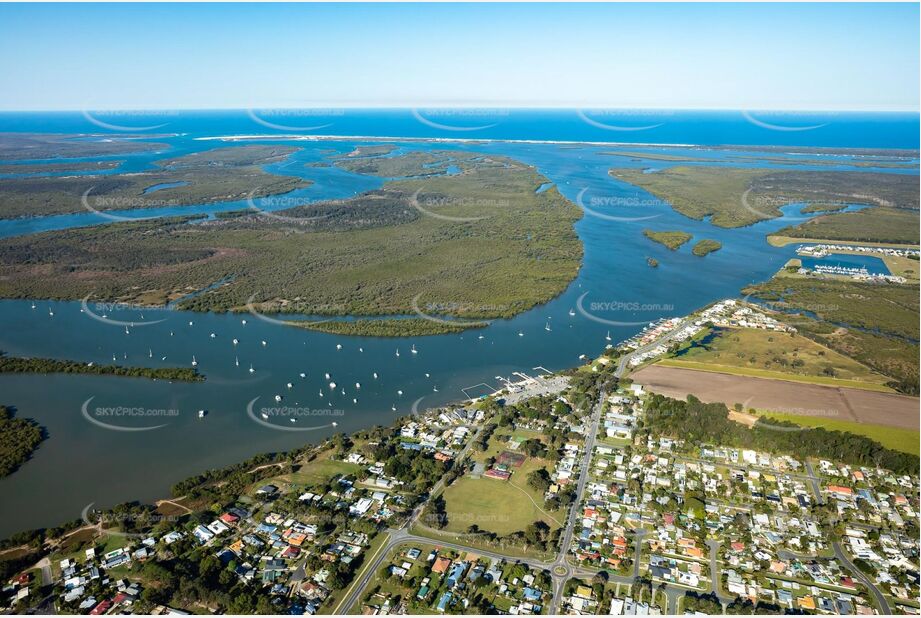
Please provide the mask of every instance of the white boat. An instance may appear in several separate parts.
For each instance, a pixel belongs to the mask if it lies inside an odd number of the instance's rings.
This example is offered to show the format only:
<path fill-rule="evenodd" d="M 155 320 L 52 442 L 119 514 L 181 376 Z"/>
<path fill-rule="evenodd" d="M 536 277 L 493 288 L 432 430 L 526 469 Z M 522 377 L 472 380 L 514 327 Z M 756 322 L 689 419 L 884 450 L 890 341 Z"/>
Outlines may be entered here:
<path fill-rule="evenodd" d="M 299 377 L 303 379 L 304 378 L 306 377 L 306 373 L 302 372 L 299 375 Z"/>
<path fill-rule="evenodd" d="M 484 340 L 485 336 L 481 334 L 481 335 L 478 336 L 478 339 L 482 340 L 483 338 Z"/>
<path fill-rule="evenodd" d="M 376 379 L 378 379 L 378 375 L 375 371 L 373 374 L 373 378 Z"/>
<path fill-rule="evenodd" d="M 130 332 L 127 326 L 125 326 L 125 335 L 130 334 Z"/>
<path fill-rule="evenodd" d="M 161 361 L 165 361 L 167 358 L 167 356 L 163 356 L 162 358 L 161 356 Z"/>
<path fill-rule="evenodd" d="M 235 357 L 235 366 L 239 367 L 239 362 L 238 357 Z"/>
<path fill-rule="evenodd" d="M 294 418 L 292 418 L 288 420 L 292 423 L 295 423 L 296 421 L 296 419 Z"/>
<path fill-rule="evenodd" d="M 232 345 L 237 345 L 239 342 L 237 338 L 232 339 Z"/>
<path fill-rule="evenodd" d="M 610 331 L 608 331 L 605 338 L 607 341 L 611 341 L 612 339 L 610 335 Z"/>
<path fill-rule="evenodd" d="M 341 350 L 342 349 L 342 345 L 341 344 L 337 344 L 336 347 L 337 350 Z"/>
<path fill-rule="evenodd" d="M 361 384 L 357 382 L 355 384 L 355 388 L 358 389 L 362 388 L 361 387 Z"/>
<path fill-rule="evenodd" d="M 433 392 L 437 392 L 435 393 L 439 392 L 437 388 L 438 387 L 433 387 Z"/>
<path fill-rule="evenodd" d="M 267 343 L 264 339 L 263 341 L 262 339 L 261 344 L 263 347 L 267 346 Z"/>
<path fill-rule="evenodd" d="M 325 379 L 328 380 L 330 379 L 330 375 L 328 372 L 324 374 Z"/>
<path fill-rule="evenodd" d="M 153 350 L 149 349 L 149 358 L 153 358 L 152 351 Z"/>
<path fill-rule="evenodd" d="M 570 309 L 568 313 L 569 316 L 572 317 L 576 315 L 575 311 L 572 309 Z"/>
<path fill-rule="evenodd" d="M 324 394 L 322 390 L 319 391 L 319 396 L 322 397 L 324 396 Z"/>
<path fill-rule="evenodd" d="M 338 423 L 337 422 L 333 422 L 330 424 L 334 427 L 338 426 Z"/>
<path fill-rule="evenodd" d="M 402 390 L 398 390 L 397 392 L 398 396 L 402 396 L 403 395 L 403 391 Z"/>
<path fill-rule="evenodd" d="M 293 388 L 293 384 L 291 382 L 287 382 L 289 383 L 286 383 L 286 387 L 289 389 Z"/>
<path fill-rule="evenodd" d="M 94 363 L 93 362 L 89 362 L 88 364 L 87 362 L 87 367 L 93 367 L 94 365 Z"/>
<path fill-rule="evenodd" d="M 216 334 L 213 332 L 211 333 L 210 334 L 210 338 L 216 338 Z"/>
<path fill-rule="evenodd" d="M 525 334 L 521 331 L 519 331 L 518 334 L 519 337 L 523 337 L 524 335 Z"/>
<path fill-rule="evenodd" d="M 190 364 L 194 367 L 197 366 L 198 363 L 194 355 L 193 356 L 192 363 Z"/>
<path fill-rule="evenodd" d="M 276 394 L 274 398 L 276 402 L 281 402 L 283 398 L 281 395 Z"/>
<path fill-rule="evenodd" d="M 545 325 L 544 329 L 549 332 L 551 331 L 551 329 L 550 324 L 549 319 Z"/>
<path fill-rule="evenodd" d="M 34 302 L 31 305 L 31 309 L 36 309 L 36 306 Z"/>
<path fill-rule="evenodd" d="M 357 404 L 357 399 L 355 398 L 352 399 L 353 403 L 353 404 Z"/>
<path fill-rule="evenodd" d="M 54 316 L 54 312 L 49 308 L 49 316 L 52 317 Z"/>
<path fill-rule="evenodd" d="M 247 320 L 246 319 L 242 319 L 241 321 L 242 325 L 246 326 L 245 325 L 247 324 Z"/>
<path fill-rule="evenodd" d="M 204 418 L 206 414 L 206 411 L 202 409 L 198 411 L 198 418 Z"/>
<path fill-rule="evenodd" d="M 112 361 L 114 362 L 117 362 L 116 357 L 113 353 L 112 357 Z"/>
<path fill-rule="evenodd" d="M 331 390 L 335 390 L 337 385 L 336 384 L 335 382 L 331 382 L 329 383 L 329 387 Z"/>
<path fill-rule="evenodd" d="M 394 404 L 391 408 L 392 411 L 396 411 L 397 409 L 395 405 Z"/>
<path fill-rule="evenodd" d="M 411 347 L 411 353 L 413 354 L 417 354 L 418 352 L 415 348 L 414 343 Z"/>
<path fill-rule="evenodd" d="M 399 348 L 398 350 L 397 348 L 395 356 L 396 355 L 398 358 L 400 355 Z"/>
<path fill-rule="evenodd" d="M 250 374 L 255 372 L 255 370 L 251 364 L 248 370 Z"/>
<path fill-rule="evenodd" d="M 188 325 L 191 326 L 193 325 L 193 321 L 189 321 Z"/>
<path fill-rule="evenodd" d="M 429 378 L 430 376 L 430 374 L 428 373 L 426 373 L 424 374 L 426 378 Z"/>
<path fill-rule="evenodd" d="M 360 348 L 358 349 L 360 353 L 363 353 L 363 349 L 362 347 L 358 347 Z"/>
<path fill-rule="evenodd" d="M 262 418 L 267 420 L 269 417 L 265 412 L 261 413 Z"/>

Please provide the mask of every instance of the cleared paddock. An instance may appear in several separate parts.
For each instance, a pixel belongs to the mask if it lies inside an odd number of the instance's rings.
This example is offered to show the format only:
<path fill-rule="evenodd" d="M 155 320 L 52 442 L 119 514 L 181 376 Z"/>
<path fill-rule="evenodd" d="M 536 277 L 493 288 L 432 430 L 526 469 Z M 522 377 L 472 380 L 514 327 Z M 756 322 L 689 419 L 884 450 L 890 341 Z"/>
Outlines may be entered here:
<path fill-rule="evenodd" d="M 691 393 L 703 402 L 724 402 L 730 407 L 741 402 L 745 409 L 771 410 L 787 414 L 831 418 L 915 430 L 919 430 L 919 399 L 902 395 L 778 380 L 740 376 L 696 370 L 650 365 L 630 376 L 648 391 L 682 399 Z"/>

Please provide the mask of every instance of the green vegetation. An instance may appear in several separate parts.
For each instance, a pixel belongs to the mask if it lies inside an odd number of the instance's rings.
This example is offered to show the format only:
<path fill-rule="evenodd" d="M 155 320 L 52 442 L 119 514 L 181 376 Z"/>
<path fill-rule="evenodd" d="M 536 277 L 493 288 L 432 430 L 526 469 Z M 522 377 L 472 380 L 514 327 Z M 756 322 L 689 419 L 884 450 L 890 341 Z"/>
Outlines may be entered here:
<path fill-rule="evenodd" d="M 30 458 L 33 452 L 46 436 L 44 430 L 32 420 L 13 417 L 13 411 L 5 406 L 0 405 L 0 478 L 9 475 Z"/>
<path fill-rule="evenodd" d="M 384 144 L 382 145 L 368 145 L 358 146 L 344 157 L 342 158 L 384 156 L 396 150 L 396 146 L 388 144 Z"/>
<path fill-rule="evenodd" d="M 89 139 L 87 135 L 18 133 L 0 133 L 0 160 L 12 160 L 66 158 L 104 156 L 169 149 L 169 144 L 139 141 L 135 138 L 156 139 L 158 135 L 121 135 L 115 138 L 100 139 L 96 141 Z"/>
<path fill-rule="evenodd" d="M 890 379 L 873 371 L 860 363 L 797 333 L 783 333 L 747 328 L 733 329 L 712 329 L 709 335 L 681 348 L 665 365 L 678 367 L 694 365 L 690 368 L 710 370 L 756 377 L 772 377 L 782 379 L 802 378 L 797 381 L 890 391 L 885 385 Z"/>
<path fill-rule="evenodd" d="M 692 235 L 686 232 L 680 231 L 654 231 L 646 228 L 643 233 L 646 237 L 653 241 L 661 244 L 672 250 L 676 250 L 691 239 Z"/>
<path fill-rule="evenodd" d="M 296 151 L 294 147 L 248 145 L 215 149 L 157 161 L 158 170 L 126 174 L 112 174 L 101 176 L 46 176 L 5 179 L 0 188 L 0 217 L 9 218 L 83 212 L 86 205 L 100 211 L 187 205 L 235 200 L 279 194 L 310 185 L 299 178 L 270 174 L 262 170 L 261 165 L 278 160 Z M 151 187 L 181 182 L 181 186 L 168 186 L 146 193 Z"/>
<path fill-rule="evenodd" d="M 852 358 L 878 372 L 893 378 L 888 385 L 904 393 L 918 394 L 918 379 L 919 299 L 916 285 L 878 284 L 843 280 L 821 279 L 799 279 L 787 277 L 775 277 L 769 281 L 744 288 L 743 293 L 772 303 L 775 308 L 794 315 L 799 332 L 825 346 Z"/>
<path fill-rule="evenodd" d="M 714 162 L 720 160 L 709 158 L 699 158 L 687 156 L 635 151 L 609 151 L 597 153 L 602 155 L 626 157 L 636 160 L 649 160 L 675 162 Z"/>
<path fill-rule="evenodd" d="M 348 200 L 299 207 L 280 212 L 281 220 L 254 214 L 188 224 L 188 217 L 141 221 L 37 234 L 6 240 L 0 248 L 0 297 L 79 299 L 85 297 L 155 305 L 208 288 L 218 280 L 226 283 L 179 302 L 180 308 L 204 311 L 243 311 L 252 296 L 258 311 L 327 315 L 378 316 L 415 314 L 414 305 L 427 314 L 465 318 L 474 320 L 512 316 L 554 298 L 577 275 L 583 251 L 573 226 L 582 212 L 552 188 L 539 194 L 533 190 L 547 179 L 511 159 L 469 162 L 463 174 L 388 182 L 383 189 Z M 402 328 L 420 329 L 419 321 L 398 320 Z M 328 329 L 354 327 L 323 325 Z"/>
<path fill-rule="evenodd" d="M 118 160 L 105 160 L 103 161 L 73 161 L 67 162 L 45 163 L 13 164 L 0 164 L 0 173 L 4 174 L 43 173 L 48 173 L 74 171 L 99 171 L 113 169 L 125 162 Z"/>
<path fill-rule="evenodd" d="M 879 207 L 875 207 L 854 212 L 838 213 L 820 216 L 794 226 L 788 226 L 771 235 L 801 239 L 826 239 L 832 241 L 844 241 L 919 244 L 919 216 L 917 211 Z"/>
<path fill-rule="evenodd" d="M 919 445 L 921 441 L 921 432 L 894 427 L 861 423 L 845 420 L 813 417 L 769 411 L 756 411 L 759 416 L 766 417 L 778 421 L 789 422 L 806 427 L 822 427 L 828 430 L 841 431 L 864 436 L 879 443 L 887 448 L 911 454 L 918 456 L 921 452 Z"/>
<path fill-rule="evenodd" d="M 751 428 L 729 420 L 726 405 L 721 403 L 704 404 L 691 395 L 684 401 L 653 394 L 646 404 L 647 417 L 645 426 L 653 436 L 668 436 L 682 439 L 690 443 L 703 444 L 717 444 L 728 447 L 746 448 L 791 454 L 800 457 L 819 457 L 864 466 L 878 466 L 892 470 L 900 474 L 918 474 L 920 460 L 915 456 L 892 450 L 864 436 L 838 431 L 831 431 L 820 427 L 789 431 L 777 430 L 781 428 L 797 429 L 798 425 L 773 421 L 766 425 L 761 419 Z"/>
<path fill-rule="evenodd" d="M 872 241 L 871 235 L 886 235 L 884 230 L 897 231 L 891 220 L 893 211 L 913 211 L 901 214 L 914 222 L 914 229 L 903 231 L 894 242 L 913 242 L 906 237 L 917 238 L 918 203 L 917 176 L 871 172 L 804 171 L 695 166 L 677 166 L 650 173 L 638 169 L 616 168 L 609 173 L 616 178 L 640 187 L 668 202 L 681 214 L 699 220 L 711 216 L 710 222 L 720 227 L 739 227 L 781 216 L 780 207 L 786 204 L 800 202 L 819 202 L 825 205 L 836 202 L 868 204 L 877 207 L 864 212 L 864 217 L 882 217 L 883 221 L 870 231 L 856 226 L 846 228 L 864 235 L 855 237 Z M 833 238 L 838 236 L 822 236 L 812 229 L 810 237 Z M 845 217 L 856 213 L 841 213 L 827 217 Z"/>
<path fill-rule="evenodd" d="M 494 159 L 477 154 L 457 151 L 411 151 L 400 156 L 390 157 L 346 157 L 336 159 L 335 165 L 356 173 L 390 178 L 405 177 L 436 176 L 443 175 L 449 165 L 454 165 L 462 169 L 470 169 L 475 166 L 480 168 L 503 165 L 498 158 Z"/>
<path fill-rule="evenodd" d="M 477 328 L 485 326 L 487 322 L 458 322 L 452 323 L 447 320 L 438 322 L 421 318 L 402 318 L 400 319 L 364 319 L 344 321 L 313 322 L 305 321 L 288 321 L 289 325 L 322 332 L 352 336 L 392 337 L 423 336 L 461 332 L 469 328 Z"/>
<path fill-rule="evenodd" d="M 802 214 L 825 213 L 836 212 L 843 210 L 847 208 L 847 204 L 833 204 L 809 203 L 800 210 L 801 215 Z"/>
<path fill-rule="evenodd" d="M 703 257 L 710 253 L 718 250 L 722 248 L 722 244 L 718 241 L 710 239 L 702 239 L 695 244 L 692 249 L 692 253 L 697 256 Z"/>
<path fill-rule="evenodd" d="M 40 373 L 44 374 L 55 373 L 105 375 L 159 379 L 174 381 L 204 381 L 204 377 L 195 368 L 173 367 L 152 368 L 148 367 L 125 367 L 117 365 L 99 365 L 75 361 L 43 358 L 32 358 L 10 357 L 0 351 L 0 373 Z"/>

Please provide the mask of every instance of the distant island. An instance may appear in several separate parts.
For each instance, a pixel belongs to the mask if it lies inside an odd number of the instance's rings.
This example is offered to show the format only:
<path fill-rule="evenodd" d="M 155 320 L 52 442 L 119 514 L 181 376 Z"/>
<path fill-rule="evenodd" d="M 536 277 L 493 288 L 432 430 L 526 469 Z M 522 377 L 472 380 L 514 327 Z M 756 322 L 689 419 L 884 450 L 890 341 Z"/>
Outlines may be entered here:
<path fill-rule="evenodd" d="M 679 231 L 654 231 L 646 228 L 643 233 L 648 239 L 661 244 L 672 250 L 676 250 L 684 244 L 691 240 L 692 236 L 690 233 Z"/>
<path fill-rule="evenodd" d="M 577 275 L 584 249 L 573 227 L 582 211 L 553 188 L 536 192 L 548 180 L 532 167 L 508 157 L 459 151 L 410 151 L 393 156 L 393 147 L 381 145 L 328 156 L 330 164 L 353 173 L 387 178 L 382 187 L 347 199 L 308 203 L 266 213 L 247 208 L 206 220 L 197 216 L 176 216 L 41 233 L 7 239 L 0 249 L 0 298 L 79 299 L 93 293 L 95 298 L 146 306 L 161 306 L 174 301 L 179 309 L 330 316 L 361 316 L 360 320 L 296 326 L 352 335 L 398 336 L 448 333 L 481 326 L 483 320 L 512 317 L 556 297 Z M 165 171 L 157 182 L 192 177 L 188 186 L 158 189 L 155 195 L 194 190 L 193 180 L 233 178 L 234 192 L 260 183 L 262 193 L 289 190 L 301 180 L 267 174 L 254 165 L 286 156 L 291 147 L 246 145 L 221 148 L 158 161 Z M 152 181 L 132 180 L 132 192 Z M 14 189 L 4 182 L 0 196 Z M 382 316 L 411 316 L 392 320 Z"/>
<path fill-rule="evenodd" d="M 710 253 L 721 249 L 722 245 L 721 242 L 710 239 L 702 239 L 693 246 L 692 253 L 697 256 L 703 257 Z"/>

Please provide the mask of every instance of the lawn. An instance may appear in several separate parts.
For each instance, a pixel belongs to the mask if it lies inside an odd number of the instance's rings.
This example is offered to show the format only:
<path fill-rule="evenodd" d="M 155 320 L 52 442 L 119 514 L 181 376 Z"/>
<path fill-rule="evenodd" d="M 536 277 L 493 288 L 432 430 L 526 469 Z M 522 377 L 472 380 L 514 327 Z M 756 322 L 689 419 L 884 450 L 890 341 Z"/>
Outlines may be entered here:
<path fill-rule="evenodd" d="M 274 480 L 295 485 L 311 486 L 325 483 L 334 476 L 340 474 L 345 475 L 352 474 L 360 470 L 360 465 L 329 459 L 330 453 L 322 453 L 314 461 L 303 464 L 297 472 L 282 475 L 257 483 L 261 485 L 270 483 Z"/>
<path fill-rule="evenodd" d="M 513 476 L 507 481 L 482 477 L 477 479 L 467 475 L 459 479 L 446 489 L 444 495 L 448 516 L 447 532 L 463 533 L 472 525 L 502 535 L 524 530 L 529 524 L 541 519 L 553 529 L 560 527 L 563 515 L 558 512 L 545 512 L 543 508 L 544 497 L 527 484 L 527 475 L 542 466 L 552 473 L 555 463 L 546 459 L 527 457 L 521 467 L 513 468 Z M 537 431 L 517 430 L 510 434 L 500 427 L 492 436 L 486 451 L 475 455 L 476 462 L 480 463 L 508 449 L 508 441 L 499 441 L 498 436 L 528 439 L 541 437 Z"/>
<path fill-rule="evenodd" d="M 782 421 L 787 421 L 801 426 L 812 427 L 820 427 L 830 430 L 842 431 L 865 436 L 878 442 L 888 448 L 916 455 L 921 454 L 919 443 L 921 432 L 899 428 L 853 422 L 844 420 L 786 414 L 770 411 L 757 411 L 759 415 Z"/>
<path fill-rule="evenodd" d="M 769 378 L 833 386 L 844 386 L 884 392 L 893 392 L 885 385 L 889 379 L 856 361 L 801 335 L 743 328 L 714 330 L 711 337 L 699 338 L 679 352 L 680 356 L 659 361 L 660 365 L 764 378 Z"/>

